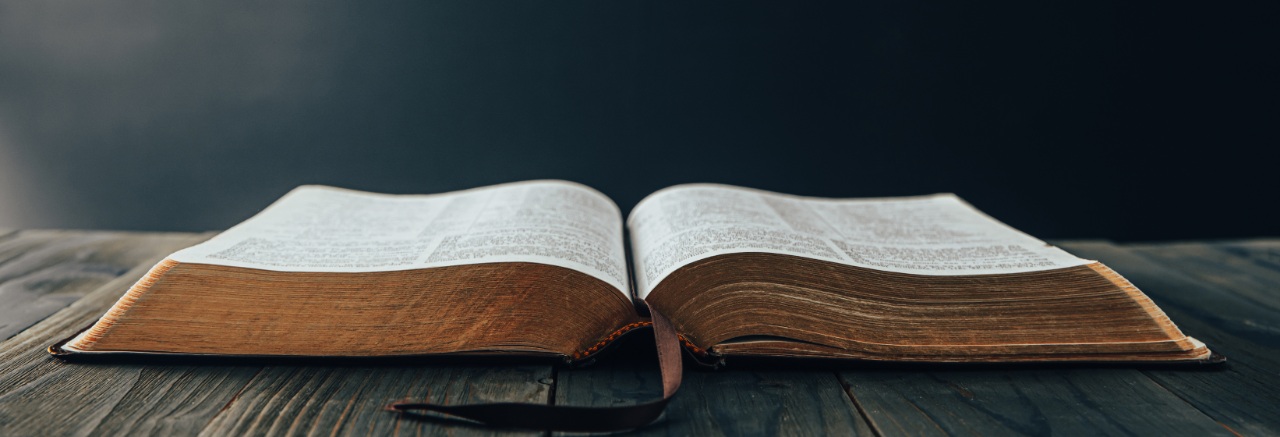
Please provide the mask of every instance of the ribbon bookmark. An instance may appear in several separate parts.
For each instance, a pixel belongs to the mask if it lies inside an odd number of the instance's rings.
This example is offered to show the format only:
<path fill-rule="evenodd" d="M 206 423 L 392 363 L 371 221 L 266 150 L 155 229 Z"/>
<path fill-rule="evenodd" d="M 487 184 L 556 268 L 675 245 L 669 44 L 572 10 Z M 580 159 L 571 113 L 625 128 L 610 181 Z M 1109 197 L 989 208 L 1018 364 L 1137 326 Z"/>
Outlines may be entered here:
<path fill-rule="evenodd" d="M 678 390 L 682 380 L 682 359 L 679 339 L 673 326 L 667 318 L 649 305 L 663 386 L 663 397 L 655 401 L 628 406 L 608 407 L 589 407 L 520 403 L 497 403 L 462 405 L 444 405 L 425 403 L 398 403 L 390 406 L 394 411 L 402 412 L 418 410 L 435 412 L 475 421 L 489 426 L 564 431 L 615 431 L 638 428 L 650 424 L 660 416 L 667 404 Z"/>

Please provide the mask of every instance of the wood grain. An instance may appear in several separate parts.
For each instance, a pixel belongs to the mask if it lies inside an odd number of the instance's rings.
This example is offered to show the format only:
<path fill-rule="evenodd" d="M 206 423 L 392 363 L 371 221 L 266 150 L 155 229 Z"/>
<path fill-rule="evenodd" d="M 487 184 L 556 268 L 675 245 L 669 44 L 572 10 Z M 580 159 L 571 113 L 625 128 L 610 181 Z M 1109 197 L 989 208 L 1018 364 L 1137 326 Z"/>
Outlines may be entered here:
<path fill-rule="evenodd" d="M 1273 314 L 1280 315 L 1280 271 L 1258 264 L 1260 260 L 1247 255 L 1242 257 L 1239 251 L 1232 252 L 1228 247 L 1199 243 L 1126 245 L 1126 249 L 1170 267 L 1190 276 L 1199 281 L 1227 289 L 1235 295 L 1265 309 L 1270 310 Z M 1263 253 L 1254 252 L 1250 255 L 1259 256 Z"/>
<path fill-rule="evenodd" d="M 640 435 L 867 435 L 873 435 L 869 426 L 859 415 L 855 406 L 843 392 L 834 374 L 829 371 L 732 369 L 720 371 L 685 370 L 682 387 L 658 422 L 632 433 Z M 623 345 L 629 349 L 607 357 L 595 366 L 580 369 L 562 370 L 557 374 L 556 405 L 599 406 L 631 404 L 660 398 L 662 385 L 656 360 L 643 353 L 653 354 L 653 342 L 638 341 Z"/>
<path fill-rule="evenodd" d="M 256 366 L 156 366 L 120 366 L 126 369 L 137 368 L 137 377 L 126 394 L 118 401 L 99 425 L 93 429 L 93 434 L 106 435 L 191 435 L 195 433 L 224 407 L 261 368 Z"/>
<path fill-rule="evenodd" d="M 1149 370 L 1144 373 L 1225 426 L 1239 433 L 1263 435 L 1280 433 L 1280 415 L 1275 413 L 1280 402 L 1280 312 L 1259 300 L 1276 291 L 1276 286 L 1262 280 L 1270 275 L 1242 268 L 1236 261 L 1220 259 L 1223 252 L 1205 252 L 1200 248 L 1175 245 L 1142 247 L 1138 250 L 1130 250 L 1107 243 L 1069 243 L 1062 247 L 1081 256 L 1100 260 L 1122 274 L 1151 297 L 1184 332 L 1207 343 L 1210 349 L 1228 357 L 1228 366 L 1217 371 L 1173 371 Z M 1223 262 L 1233 278 L 1225 281 L 1209 267 L 1219 262 Z"/>
<path fill-rule="evenodd" d="M 150 417 L 144 403 L 123 403 L 140 395 L 163 399 L 174 389 L 182 389 L 185 385 L 171 382 L 192 374 L 189 369 L 161 367 L 149 370 L 137 365 L 98 365 L 62 363 L 44 352 L 49 345 L 76 332 L 95 320 L 135 281 L 153 264 L 167 254 L 200 241 L 208 236 L 189 234 L 122 234 L 114 245 L 120 249 L 102 256 L 112 257 L 150 255 L 133 268 L 87 293 L 80 299 L 0 343 L 0 435 L 89 435 L 100 425 L 117 420 L 140 418 L 144 426 L 152 426 L 159 417 Z M 205 403 L 189 403 L 182 408 L 214 410 L 227 400 L 204 398 Z M 218 372 L 206 372 L 202 370 L 197 378 L 215 379 L 222 377 Z M 75 259 L 93 260 L 97 255 L 92 252 Z M 134 429 L 131 421 L 129 427 L 114 429 L 126 433 Z M 34 266 L 23 270 L 40 271 L 50 267 Z M 58 257 L 47 257 L 48 262 L 66 261 Z M 59 293 L 56 285 L 49 293 Z M 72 280 L 72 286 L 84 286 Z"/>
<path fill-rule="evenodd" d="M 505 401 L 543 403 L 548 401 L 551 390 L 551 367 L 547 365 L 523 366 L 418 366 L 361 367 L 285 366 L 264 368 L 202 431 L 200 435 L 352 435 L 499 435 L 532 433 L 489 429 L 454 420 L 434 420 L 385 411 L 386 404 L 408 399 L 449 404 Z"/>
<path fill-rule="evenodd" d="M 1280 272 L 1280 239 L 1258 239 L 1256 240 L 1248 240 L 1217 243 L 1212 245 L 1231 254 L 1248 259 L 1256 265 Z"/>
<path fill-rule="evenodd" d="M 118 277 L 145 260 L 156 256 L 156 247 L 176 237 L 172 234 L 147 234 L 108 232 L 43 231 L 22 231 L 0 239 L 0 340 L 6 339 L 61 309 L 108 281 Z M 186 235 L 175 238 L 182 239 L 191 237 Z"/>
<path fill-rule="evenodd" d="M 1135 370 L 1125 369 L 1062 369 L 923 372 L 919 371 L 844 371 L 839 375 L 880 435 L 1169 435 L 1183 433 L 1199 435 L 1232 435 L 1206 415 Z"/>

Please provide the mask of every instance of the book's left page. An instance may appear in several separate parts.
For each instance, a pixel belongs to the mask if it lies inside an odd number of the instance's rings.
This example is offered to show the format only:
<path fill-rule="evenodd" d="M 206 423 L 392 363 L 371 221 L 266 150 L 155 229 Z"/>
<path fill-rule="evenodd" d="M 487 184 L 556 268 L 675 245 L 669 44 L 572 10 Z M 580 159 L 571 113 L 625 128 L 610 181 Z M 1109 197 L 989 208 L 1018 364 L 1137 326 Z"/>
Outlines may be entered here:
<path fill-rule="evenodd" d="M 602 280 L 630 298 L 623 244 L 623 225 L 620 211 L 611 199 L 588 187 L 567 181 L 541 180 L 506 184 L 435 195 L 390 195 L 311 185 L 298 187 L 253 217 L 204 243 L 174 253 L 169 259 L 182 263 L 219 265 L 288 272 L 377 272 L 501 262 L 526 262 L 552 265 L 572 269 Z"/>
<path fill-rule="evenodd" d="M 130 354 L 329 357 L 373 357 L 490 354 L 576 357 L 620 327 L 637 321 L 627 284 L 620 212 L 610 199 L 587 187 L 563 181 L 531 181 L 436 195 L 384 195 L 319 186 L 300 186 L 252 218 L 202 244 L 172 254 L 135 283 L 95 324 L 49 351 L 62 358 Z"/>

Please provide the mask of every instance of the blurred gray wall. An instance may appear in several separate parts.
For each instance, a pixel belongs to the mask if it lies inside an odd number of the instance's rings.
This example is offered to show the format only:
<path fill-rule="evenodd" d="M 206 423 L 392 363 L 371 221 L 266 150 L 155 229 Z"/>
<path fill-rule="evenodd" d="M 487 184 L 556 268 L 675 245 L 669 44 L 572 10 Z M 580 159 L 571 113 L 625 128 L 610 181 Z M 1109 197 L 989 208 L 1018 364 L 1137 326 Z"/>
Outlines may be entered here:
<path fill-rule="evenodd" d="M 320 183 L 384 192 L 429 193 L 532 178 L 565 178 L 589 184 L 609 194 L 626 210 L 647 193 L 678 182 L 713 181 L 808 195 L 846 197 L 956 192 L 997 217 L 1041 237 L 1107 237 L 1117 239 L 1221 238 L 1279 234 L 1275 221 L 1277 86 L 1276 3 L 1076 2 L 1054 5 L 1001 2 L 766 3 L 401 1 L 213 2 L 52 0 L 0 0 L 0 227 L 55 227 L 166 230 L 223 229 L 247 217 L 297 184 Z"/>

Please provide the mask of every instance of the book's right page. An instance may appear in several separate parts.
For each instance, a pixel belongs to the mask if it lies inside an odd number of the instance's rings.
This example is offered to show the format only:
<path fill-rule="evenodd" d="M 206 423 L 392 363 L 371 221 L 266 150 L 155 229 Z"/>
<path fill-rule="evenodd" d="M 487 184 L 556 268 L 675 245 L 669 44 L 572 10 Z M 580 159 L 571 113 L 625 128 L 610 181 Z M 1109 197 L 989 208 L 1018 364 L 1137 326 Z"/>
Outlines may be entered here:
<path fill-rule="evenodd" d="M 1083 260 L 989 217 L 953 194 L 887 198 L 843 199 L 811 198 L 716 184 L 692 184 L 671 187 L 655 192 L 637 205 L 628 218 L 638 294 L 642 299 L 667 276 L 687 264 L 722 254 L 756 252 L 792 255 L 891 272 L 944 276 L 1018 273 L 1085 265 L 1094 261 Z"/>

